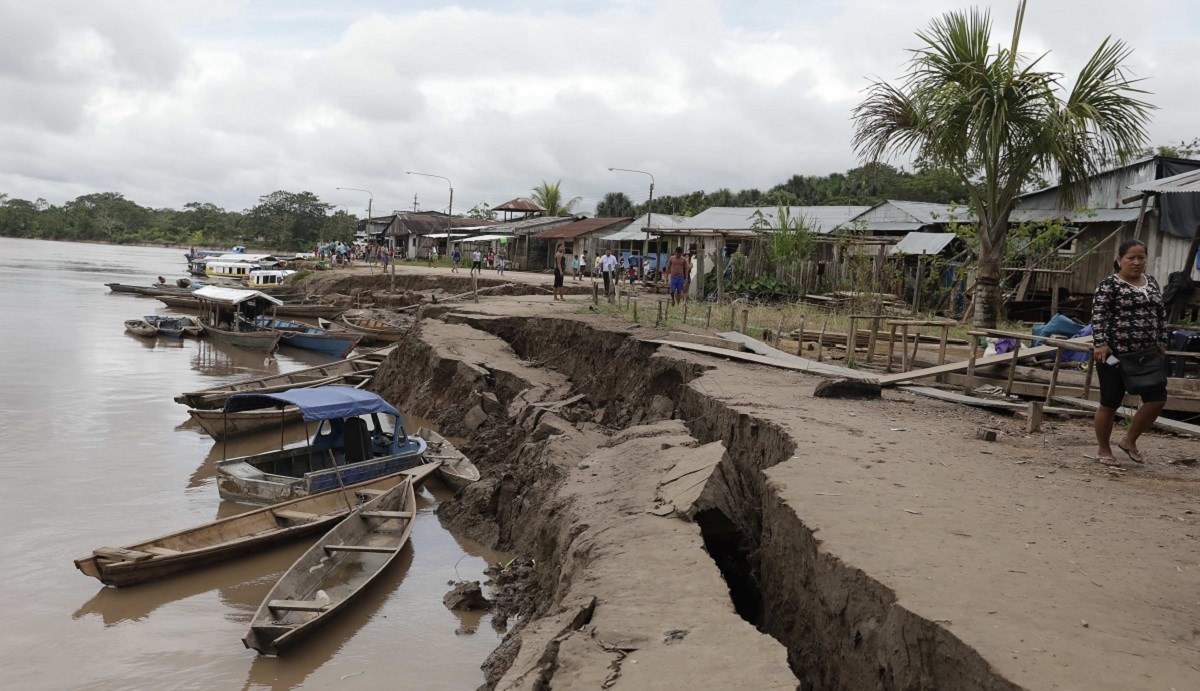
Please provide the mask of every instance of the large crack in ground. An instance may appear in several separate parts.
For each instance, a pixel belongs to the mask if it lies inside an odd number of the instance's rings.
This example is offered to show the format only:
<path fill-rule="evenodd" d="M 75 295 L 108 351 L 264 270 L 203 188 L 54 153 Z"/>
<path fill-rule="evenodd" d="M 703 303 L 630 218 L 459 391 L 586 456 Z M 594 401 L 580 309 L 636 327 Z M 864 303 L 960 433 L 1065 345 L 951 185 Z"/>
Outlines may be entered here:
<path fill-rule="evenodd" d="M 513 630 L 486 666 L 489 684 L 498 688 L 592 687 L 626 683 L 637 687 L 669 685 L 829 688 L 1015 688 L 968 646 L 937 625 L 898 608 L 891 590 L 821 551 L 815 535 L 772 491 L 764 471 L 795 456 L 797 444 L 778 424 L 747 413 L 714 395 L 703 364 L 688 355 L 666 354 L 618 329 L 602 329 L 574 319 L 495 317 L 442 311 L 445 321 L 425 321 L 380 372 L 375 388 L 401 407 L 470 439 L 464 449 L 483 470 L 483 478 L 440 507 L 440 516 L 455 532 L 535 558 L 534 578 Z"/>

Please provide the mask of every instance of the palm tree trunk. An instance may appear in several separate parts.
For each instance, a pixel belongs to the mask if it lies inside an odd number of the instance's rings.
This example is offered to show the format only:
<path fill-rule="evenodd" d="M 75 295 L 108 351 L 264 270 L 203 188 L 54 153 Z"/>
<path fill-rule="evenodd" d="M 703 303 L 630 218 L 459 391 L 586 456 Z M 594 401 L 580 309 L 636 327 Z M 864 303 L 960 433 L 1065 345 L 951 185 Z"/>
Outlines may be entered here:
<path fill-rule="evenodd" d="M 1003 306 L 1000 282 L 1001 276 L 1001 265 L 1005 255 L 1008 230 L 1008 214 L 1004 213 L 999 217 L 988 221 L 982 218 L 979 230 L 980 248 L 975 293 L 975 306 L 972 323 L 976 328 L 996 328 Z"/>

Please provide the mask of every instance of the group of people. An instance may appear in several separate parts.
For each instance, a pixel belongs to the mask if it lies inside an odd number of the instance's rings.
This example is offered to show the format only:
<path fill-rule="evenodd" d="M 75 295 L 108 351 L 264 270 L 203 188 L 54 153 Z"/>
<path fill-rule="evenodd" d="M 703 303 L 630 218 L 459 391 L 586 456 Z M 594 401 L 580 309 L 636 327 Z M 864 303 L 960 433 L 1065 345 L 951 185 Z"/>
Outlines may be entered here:
<path fill-rule="evenodd" d="M 477 248 L 473 249 L 470 253 L 471 265 L 469 271 L 469 275 L 481 275 L 486 261 L 486 268 L 497 270 L 498 275 L 504 275 L 508 259 L 505 248 L 501 247 L 498 253 L 491 250 L 484 252 Z M 450 254 L 452 273 L 458 273 L 463 260 L 463 255 L 458 245 L 455 245 Z M 436 248 L 432 248 L 430 258 L 429 265 L 433 266 L 436 261 Z"/>
<path fill-rule="evenodd" d="M 604 254 L 595 257 L 594 264 L 590 267 L 592 276 L 599 274 L 604 284 L 605 296 L 612 295 L 616 281 L 622 276 L 626 277 L 631 285 L 636 283 L 638 276 L 638 267 L 631 261 L 627 266 L 624 257 L 614 256 L 610 248 Z M 685 255 L 682 247 L 677 247 L 667 262 L 668 290 L 672 304 L 678 304 L 687 299 L 692 268 L 692 259 L 690 255 Z M 565 245 L 560 243 L 556 249 L 552 264 L 554 275 L 554 300 L 565 300 L 563 293 L 567 266 Z M 589 268 L 588 250 L 583 250 L 580 255 L 573 256 L 570 267 L 574 281 L 582 281 Z"/>

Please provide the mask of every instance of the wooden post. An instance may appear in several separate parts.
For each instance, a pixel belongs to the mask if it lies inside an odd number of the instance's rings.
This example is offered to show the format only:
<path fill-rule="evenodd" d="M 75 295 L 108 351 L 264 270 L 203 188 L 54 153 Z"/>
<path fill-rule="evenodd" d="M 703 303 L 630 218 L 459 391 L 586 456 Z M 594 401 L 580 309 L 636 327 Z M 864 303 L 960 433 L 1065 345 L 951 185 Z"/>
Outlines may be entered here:
<path fill-rule="evenodd" d="M 632 301 L 632 307 L 633 321 L 637 322 L 638 318 L 637 301 Z"/>
<path fill-rule="evenodd" d="M 891 372 L 894 358 L 894 351 L 896 336 L 897 324 L 890 324 L 890 328 L 888 352 L 887 362 L 885 371 Z"/>
<path fill-rule="evenodd" d="M 737 330 L 737 318 L 736 314 L 737 310 L 737 306 L 731 303 L 730 308 L 731 308 L 730 325 L 730 330 Z"/>
<path fill-rule="evenodd" d="M 478 279 L 477 275 L 472 277 L 473 287 L 473 296 L 474 302 L 479 303 L 478 292 Z"/>
<path fill-rule="evenodd" d="M 971 352 L 969 357 L 967 373 L 967 382 L 965 388 L 965 394 L 970 395 L 974 387 L 974 374 L 975 364 L 978 352 L 979 342 L 979 337 L 974 335 L 970 335 L 971 341 Z"/>
<path fill-rule="evenodd" d="M 1029 417 L 1027 425 L 1027 433 L 1041 432 L 1041 426 L 1043 418 L 1044 408 L 1044 403 L 1039 401 L 1031 401 L 1029 404 L 1028 413 Z"/>
<path fill-rule="evenodd" d="M 902 367 L 901 371 L 905 372 L 909 371 L 911 362 L 909 358 L 908 349 L 908 324 L 904 322 L 901 326 L 901 347 Z"/>
<path fill-rule="evenodd" d="M 914 285 L 914 301 L 913 310 L 914 314 L 919 314 L 921 303 L 921 283 L 923 267 L 923 259 L 924 255 L 917 255 L 916 275 Z"/>
<path fill-rule="evenodd" d="M 857 348 L 857 316 L 851 315 L 849 319 L 849 326 L 847 340 L 847 356 L 848 360 L 855 359 Z"/>
<path fill-rule="evenodd" d="M 740 318 L 740 326 L 739 330 L 744 336 L 747 332 L 747 327 L 749 308 L 745 308 L 742 312 Z"/>
<path fill-rule="evenodd" d="M 712 311 L 712 306 L 710 303 L 707 307 L 705 322 L 705 327 L 706 329 L 710 328 L 711 323 Z"/>
<path fill-rule="evenodd" d="M 593 289 L 593 301 L 594 305 L 598 305 L 598 291 L 597 284 L 593 281 L 592 285 Z"/>
<path fill-rule="evenodd" d="M 723 302 L 723 292 L 724 288 L 723 284 L 724 276 L 724 257 L 723 257 L 725 245 L 724 240 L 724 236 L 718 236 L 718 244 L 716 256 L 717 286 L 717 303 Z"/>
<path fill-rule="evenodd" d="M 871 329 L 868 342 L 866 360 L 867 363 L 872 363 L 874 358 L 878 331 L 880 322 L 880 318 L 877 314 L 871 318 Z"/>
<path fill-rule="evenodd" d="M 950 327 L 948 323 L 941 327 L 940 341 L 939 344 L 938 365 L 944 365 L 945 361 L 948 342 L 948 336 Z"/>
<path fill-rule="evenodd" d="M 683 304 L 682 316 L 682 320 L 685 325 L 687 324 L 688 316 L 688 302 L 686 299 Z"/>
<path fill-rule="evenodd" d="M 1085 378 L 1085 383 L 1083 393 L 1083 398 L 1087 400 L 1090 392 L 1095 364 L 1095 359 L 1089 356 L 1088 365 Z"/>
<path fill-rule="evenodd" d="M 1050 382 L 1047 392 L 1045 403 L 1050 404 L 1055 394 L 1062 360 L 1063 349 L 1057 347 Z"/>
<path fill-rule="evenodd" d="M 796 355 L 802 356 L 805 322 L 805 318 L 801 315 L 798 331 L 797 342 L 798 340 Z"/>
<path fill-rule="evenodd" d="M 1059 274 L 1053 274 L 1051 282 L 1051 312 L 1050 317 L 1051 319 L 1059 312 Z"/>
<path fill-rule="evenodd" d="M 774 347 L 778 348 L 780 344 L 781 334 L 784 324 L 784 319 L 782 315 L 779 319 L 777 329 L 775 333 L 774 342 Z"/>
<path fill-rule="evenodd" d="M 825 335 L 829 317 L 829 313 L 826 313 L 818 338 L 817 347 L 817 361 L 819 362 L 823 361 L 823 340 Z"/>
<path fill-rule="evenodd" d="M 1013 355 L 1011 363 L 1006 387 L 1005 391 L 1006 395 L 1010 396 L 1015 378 L 1015 374 L 1018 363 L 1018 359 L 1021 346 L 1021 339 L 1015 339 L 1015 343 L 1013 351 Z"/>
<path fill-rule="evenodd" d="M 658 301 L 658 308 L 656 321 L 655 326 L 658 327 L 662 324 L 663 318 L 663 302 L 660 298 Z"/>

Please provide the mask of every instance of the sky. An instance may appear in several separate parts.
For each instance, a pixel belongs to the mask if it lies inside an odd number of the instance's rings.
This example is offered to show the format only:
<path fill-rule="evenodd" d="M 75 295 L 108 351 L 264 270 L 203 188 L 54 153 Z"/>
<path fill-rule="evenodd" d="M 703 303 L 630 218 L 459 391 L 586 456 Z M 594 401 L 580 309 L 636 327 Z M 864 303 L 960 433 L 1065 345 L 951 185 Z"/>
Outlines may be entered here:
<path fill-rule="evenodd" d="M 851 112 L 872 79 L 895 80 L 902 72 L 916 32 L 945 11 L 975 6 L 991 9 L 995 43 L 1009 42 L 1016 0 L 957 2 L 944 0 L 596 1 L 342 2 L 295 0 L 54 1 L 0 0 L 0 195 L 59 204 L 84 194 L 113 190 L 144 206 L 180 208 L 188 202 L 210 202 L 230 210 L 247 209 L 272 190 L 308 191 L 359 216 L 412 208 L 446 210 L 452 185 L 454 212 L 527 195 L 540 181 L 561 181 L 564 195 L 582 197 L 578 210 L 591 213 L 605 192 L 620 191 L 644 201 L 653 175 L 656 196 L 722 188 L 768 188 L 796 174 L 823 175 L 859 165 L 851 144 Z M 1149 131 L 1152 144 L 1169 144 L 1200 136 L 1193 51 L 1200 34 L 1200 4 L 1183 0 L 1030 0 L 1021 48 L 1070 80 L 1103 39 L 1112 34 L 1135 49 L 1128 63 L 1157 107 Z M 410 175 L 405 171 L 427 172 L 450 180 Z M 650 173 L 609 172 L 611 166 Z"/>

